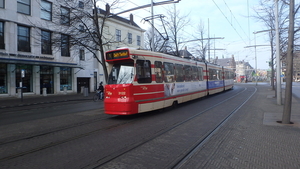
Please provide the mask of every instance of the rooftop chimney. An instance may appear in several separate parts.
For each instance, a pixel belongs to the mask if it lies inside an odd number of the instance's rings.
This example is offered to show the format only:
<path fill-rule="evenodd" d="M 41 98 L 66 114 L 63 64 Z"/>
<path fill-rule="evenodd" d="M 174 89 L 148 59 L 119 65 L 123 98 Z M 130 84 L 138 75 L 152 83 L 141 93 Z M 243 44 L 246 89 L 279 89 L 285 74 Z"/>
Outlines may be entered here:
<path fill-rule="evenodd" d="M 133 16 L 134 15 L 130 14 L 130 24 L 133 25 L 134 21 L 133 20 Z"/>
<path fill-rule="evenodd" d="M 106 5 L 106 12 L 108 16 L 110 13 L 110 7 L 108 3 Z"/>

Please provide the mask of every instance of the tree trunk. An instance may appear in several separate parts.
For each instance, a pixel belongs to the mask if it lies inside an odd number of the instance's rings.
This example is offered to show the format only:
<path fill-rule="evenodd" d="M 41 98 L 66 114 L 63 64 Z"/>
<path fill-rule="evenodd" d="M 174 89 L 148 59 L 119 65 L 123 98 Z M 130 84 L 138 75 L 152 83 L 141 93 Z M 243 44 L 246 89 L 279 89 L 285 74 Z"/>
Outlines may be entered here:
<path fill-rule="evenodd" d="M 275 77 L 274 64 L 274 55 L 273 44 L 272 46 L 273 41 L 271 41 L 271 66 L 270 64 L 271 70 L 271 76 L 270 83 L 271 81 L 272 90 L 275 90 L 274 79 L 275 79 L 274 75 Z"/>
<path fill-rule="evenodd" d="M 293 59 L 294 39 L 294 10 L 295 2 L 294 0 L 290 0 L 290 5 L 289 22 L 288 41 L 288 46 L 287 55 L 286 62 L 287 60 L 286 78 L 286 82 L 285 99 L 283 112 L 282 121 L 283 124 L 290 124 L 291 113 L 292 99 L 292 90 L 293 64 Z"/>

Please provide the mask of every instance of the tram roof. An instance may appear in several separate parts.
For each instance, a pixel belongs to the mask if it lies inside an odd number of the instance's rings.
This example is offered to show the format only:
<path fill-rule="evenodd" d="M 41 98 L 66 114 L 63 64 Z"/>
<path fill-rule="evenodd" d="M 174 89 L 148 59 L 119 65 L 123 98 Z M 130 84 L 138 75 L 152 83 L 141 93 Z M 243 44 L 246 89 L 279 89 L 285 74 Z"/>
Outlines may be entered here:
<path fill-rule="evenodd" d="M 127 49 L 129 50 L 131 54 L 139 54 L 147 56 L 158 56 L 158 57 L 170 59 L 185 62 L 193 63 L 197 63 L 206 64 L 203 62 L 191 59 L 183 58 L 173 55 L 165 53 L 149 51 L 150 50 L 146 50 L 134 48 L 129 48 L 126 47 L 122 48 L 117 48 L 121 50 L 123 49 Z"/>

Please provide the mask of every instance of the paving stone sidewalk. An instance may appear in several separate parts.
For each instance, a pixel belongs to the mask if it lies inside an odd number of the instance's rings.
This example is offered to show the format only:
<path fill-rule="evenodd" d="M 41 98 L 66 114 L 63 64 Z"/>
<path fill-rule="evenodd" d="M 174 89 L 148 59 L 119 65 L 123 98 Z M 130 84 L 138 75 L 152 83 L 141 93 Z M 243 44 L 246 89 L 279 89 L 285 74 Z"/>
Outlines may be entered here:
<path fill-rule="evenodd" d="M 283 169 L 281 168 L 292 169 L 300 168 L 300 107 L 299 100 L 293 98 L 292 103 L 291 121 L 295 124 L 282 124 L 277 122 L 282 120 L 283 105 L 277 105 L 276 99 L 270 86 L 264 85 L 258 85 L 256 94 L 230 119 L 227 122 L 198 152 L 189 162 L 185 164 L 182 168 L 214 168 L 218 169 L 229 168 L 239 169 L 243 168 L 258 169 Z"/>
<path fill-rule="evenodd" d="M 15 97 L 0 97 L 0 109 L 3 108 L 21 106 L 26 106 L 34 104 L 41 104 L 57 102 L 69 101 L 80 100 L 92 100 L 92 99 L 95 94 L 96 93 L 89 93 L 88 96 L 84 96 L 82 93 L 76 94 L 78 93 L 74 93 L 70 94 L 60 94 L 62 95 L 48 94 L 47 96 L 39 95 L 25 95 L 24 94 L 23 99 Z"/>

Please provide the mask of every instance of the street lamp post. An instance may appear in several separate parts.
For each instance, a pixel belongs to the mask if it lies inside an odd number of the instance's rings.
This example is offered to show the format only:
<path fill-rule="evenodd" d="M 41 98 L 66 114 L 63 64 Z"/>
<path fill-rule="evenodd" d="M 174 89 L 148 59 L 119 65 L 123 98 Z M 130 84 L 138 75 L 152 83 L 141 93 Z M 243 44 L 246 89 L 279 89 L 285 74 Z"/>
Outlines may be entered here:
<path fill-rule="evenodd" d="M 151 0 L 151 10 L 152 24 L 151 32 L 152 36 L 151 41 L 151 51 L 155 51 L 154 48 L 154 18 L 153 20 L 154 15 L 153 2 L 153 0 Z"/>
<path fill-rule="evenodd" d="M 255 69 L 256 77 L 255 75 L 256 83 L 256 87 L 257 85 L 257 80 L 258 82 L 257 73 L 257 58 L 256 45 L 256 34 L 254 34 L 255 47 L 254 45 L 255 49 Z"/>

